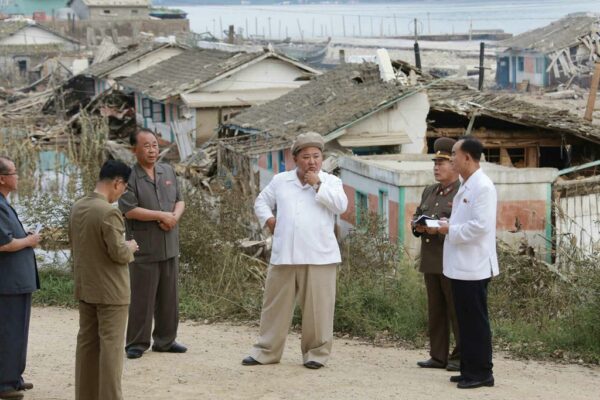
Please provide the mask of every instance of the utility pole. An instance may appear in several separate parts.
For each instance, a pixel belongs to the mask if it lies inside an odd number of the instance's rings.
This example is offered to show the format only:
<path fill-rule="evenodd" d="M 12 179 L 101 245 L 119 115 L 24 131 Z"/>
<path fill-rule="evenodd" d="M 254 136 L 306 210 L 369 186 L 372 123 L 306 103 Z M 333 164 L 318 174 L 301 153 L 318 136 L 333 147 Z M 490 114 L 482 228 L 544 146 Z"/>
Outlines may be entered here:
<path fill-rule="evenodd" d="M 585 113 L 584 118 L 585 119 L 591 122 L 593 117 L 593 113 L 595 105 L 598 88 L 600 81 L 600 62 L 596 60 L 594 73 L 592 79 L 588 100 Z"/>
<path fill-rule="evenodd" d="M 484 60 L 485 44 L 484 42 L 480 42 L 480 47 L 479 68 L 479 83 L 478 87 L 479 91 L 483 91 L 484 81 L 484 69 L 485 71 L 484 64 Z"/>
<path fill-rule="evenodd" d="M 414 18 L 414 33 L 415 41 L 414 45 L 415 61 L 415 65 L 417 69 L 421 70 L 421 64 L 420 51 L 418 41 L 418 28 L 417 24 L 418 22 L 417 18 Z"/>

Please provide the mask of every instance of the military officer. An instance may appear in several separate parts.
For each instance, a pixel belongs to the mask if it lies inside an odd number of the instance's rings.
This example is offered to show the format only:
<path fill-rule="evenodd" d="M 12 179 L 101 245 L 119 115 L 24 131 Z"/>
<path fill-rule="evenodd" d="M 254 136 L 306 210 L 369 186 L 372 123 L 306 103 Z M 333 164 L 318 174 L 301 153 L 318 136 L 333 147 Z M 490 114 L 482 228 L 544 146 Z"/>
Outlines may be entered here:
<path fill-rule="evenodd" d="M 415 236 L 421 238 L 420 272 L 424 274 L 428 303 L 428 329 L 430 340 L 430 359 L 416 363 L 423 368 L 445 368 L 450 371 L 459 371 L 460 362 L 458 326 L 454 309 L 450 280 L 442 274 L 443 264 L 443 248 L 445 236 L 438 233 L 438 228 L 431 228 L 412 222 L 412 231 Z M 457 172 L 450 161 L 453 147 L 455 140 L 448 138 L 438 138 L 434 144 L 434 177 L 438 183 L 426 187 L 423 192 L 421 202 L 415 213 L 413 221 L 421 215 L 426 215 L 435 219 L 444 218 L 449 218 L 452 210 L 452 201 L 460 185 Z M 449 355 L 450 331 L 451 326 L 456 343 L 454 350 Z"/>

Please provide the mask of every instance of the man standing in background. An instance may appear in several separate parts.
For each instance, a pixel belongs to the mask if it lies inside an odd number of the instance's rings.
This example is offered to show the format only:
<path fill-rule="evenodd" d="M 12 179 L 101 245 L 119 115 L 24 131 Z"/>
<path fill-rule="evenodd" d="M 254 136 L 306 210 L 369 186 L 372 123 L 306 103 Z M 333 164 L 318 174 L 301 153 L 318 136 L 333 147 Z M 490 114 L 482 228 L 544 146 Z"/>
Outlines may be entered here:
<path fill-rule="evenodd" d="M 32 293 L 40 288 L 34 249 L 40 243 L 40 236 L 36 234 L 28 234 L 23 227 L 16 212 L 7 201 L 7 196 L 18 189 L 18 174 L 15 164 L 8 157 L 0 156 L 0 316 L 0 399 L 20 399 L 24 397 L 22 391 L 34 388 L 32 384 L 24 381 L 22 376 L 26 365 Z"/>
<path fill-rule="evenodd" d="M 459 371 L 460 363 L 460 352 L 458 328 L 452 293 L 451 281 L 442 274 L 443 266 L 443 249 L 445 236 L 439 233 L 437 228 L 427 227 L 422 224 L 412 224 L 412 231 L 415 236 L 421 238 L 420 270 L 424 275 L 428 304 L 428 330 L 430 341 L 430 360 L 416 362 L 418 366 L 424 368 L 444 368 L 450 371 Z M 452 201 L 460 185 L 457 172 L 450 161 L 453 145 L 457 142 L 450 138 L 438 138 L 434 144 L 434 177 L 438 183 L 425 188 L 423 192 L 421 202 L 415 213 L 413 221 L 421 215 L 426 215 L 437 219 L 450 217 L 452 210 Z M 449 356 L 450 334 L 451 327 L 456 345 Z"/>
<path fill-rule="evenodd" d="M 496 224 L 497 196 L 494 184 L 480 167 L 480 159 L 484 148 L 477 139 L 468 136 L 458 141 L 453 147 L 452 160 L 456 169 L 462 178 L 462 184 L 453 201 L 453 210 L 449 221 L 439 227 L 439 232 L 447 235 L 444 245 L 443 264 L 443 274 L 451 279 L 455 305 L 459 327 L 461 350 L 461 362 L 460 375 L 451 377 L 451 382 L 457 382 L 457 388 L 470 389 L 485 386 L 494 386 L 492 355 L 492 342 L 487 301 L 488 285 L 492 277 L 499 274 L 499 270 L 496 249 Z"/>
<path fill-rule="evenodd" d="M 170 165 L 157 162 L 159 154 L 158 142 L 154 132 L 142 129 L 131 136 L 131 144 L 137 159 L 129 179 L 127 191 L 119 201 L 119 207 L 127 220 L 127 237 L 135 239 L 140 248 L 130 266 L 131 296 L 126 342 L 126 353 L 128 358 L 133 359 L 139 358 L 150 346 L 151 335 L 153 340 L 152 351 L 159 352 L 184 353 L 188 349 L 175 341 L 179 322 L 178 303 L 178 261 L 179 251 L 178 222 L 184 211 L 185 205 L 174 170 Z M 155 327 L 152 332 L 153 318 Z"/>
<path fill-rule="evenodd" d="M 76 202 L 71 211 L 69 230 L 74 268 L 75 297 L 79 302 L 80 328 L 77 338 L 75 383 L 75 400 L 122 400 L 121 380 L 123 365 L 122 351 L 130 297 L 128 263 L 133 260 L 133 254 L 138 249 L 135 240 L 125 241 L 125 227 L 121 212 L 111 204 L 116 202 L 126 189 L 131 169 L 121 162 L 112 160 L 104 163 L 100 170 L 99 179 L 93 192 Z"/>

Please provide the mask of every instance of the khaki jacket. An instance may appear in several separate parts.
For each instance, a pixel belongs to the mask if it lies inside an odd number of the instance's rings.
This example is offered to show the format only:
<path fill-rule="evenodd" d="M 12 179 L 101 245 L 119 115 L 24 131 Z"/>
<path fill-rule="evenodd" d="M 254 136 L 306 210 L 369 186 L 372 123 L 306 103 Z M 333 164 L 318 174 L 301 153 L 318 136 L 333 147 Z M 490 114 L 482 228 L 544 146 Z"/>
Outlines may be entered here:
<path fill-rule="evenodd" d="M 75 295 L 76 299 L 93 304 L 127 305 L 130 301 L 130 287 L 128 265 L 134 258 L 132 252 L 125 243 L 125 229 L 123 219 L 119 210 L 109 204 L 105 197 L 94 192 L 76 202 L 71 211 L 69 229 L 74 267 Z"/>

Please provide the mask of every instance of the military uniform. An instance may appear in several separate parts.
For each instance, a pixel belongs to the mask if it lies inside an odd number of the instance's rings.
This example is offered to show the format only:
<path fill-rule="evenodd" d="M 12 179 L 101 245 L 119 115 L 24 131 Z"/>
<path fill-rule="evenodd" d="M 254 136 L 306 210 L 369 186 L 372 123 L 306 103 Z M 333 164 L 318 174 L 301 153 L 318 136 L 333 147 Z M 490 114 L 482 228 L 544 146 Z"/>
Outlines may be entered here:
<path fill-rule="evenodd" d="M 177 283 L 179 246 L 178 225 L 168 232 L 162 230 L 156 221 L 142 221 L 126 219 L 127 239 L 135 239 L 140 249 L 135 254 L 135 260 L 130 264 L 131 296 L 126 342 L 126 349 L 134 348 L 144 351 L 150 347 L 150 337 L 152 333 L 153 348 L 166 351 L 175 342 L 178 325 L 178 288 Z M 159 163 L 155 164 L 155 179 L 150 178 L 137 162 L 132 169 L 127 192 L 119 199 L 119 209 L 125 214 L 135 208 L 139 207 L 151 210 L 173 212 L 176 203 L 183 200 L 174 170 L 167 164 Z M 154 331 L 151 330 L 154 316 Z"/>
<path fill-rule="evenodd" d="M 439 367 L 446 366 L 450 362 L 458 366 L 460 359 L 458 325 L 453 300 L 450 280 L 443 275 L 443 249 L 445 236 L 440 234 L 418 233 L 413 226 L 413 234 L 421 239 L 421 252 L 419 269 L 424 275 L 428 301 L 428 329 L 430 340 L 430 353 L 431 359 L 437 362 Z M 421 202 L 416 211 L 413 220 L 424 214 L 437 219 L 450 217 L 452 210 L 452 201 L 460 186 L 460 182 L 457 180 L 445 188 L 439 182 L 425 188 L 422 195 Z M 436 141 L 436 158 L 449 160 L 454 140 L 443 138 Z M 456 342 L 456 346 L 449 356 L 450 327 Z M 429 366 L 425 363 L 419 363 L 420 366 Z"/>
<path fill-rule="evenodd" d="M 122 400 L 121 380 L 123 365 L 122 351 L 130 297 L 128 263 L 133 260 L 133 253 L 125 242 L 125 229 L 123 219 L 119 210 L 112 206 L 103 195 L 94 192 L 75 203 L 71 211 L 70 226 L 70 235 L 74 265 L 75 296 L 79 303 L 80 327 L 77 339 L 75 385 L 75 400 Z"/>

